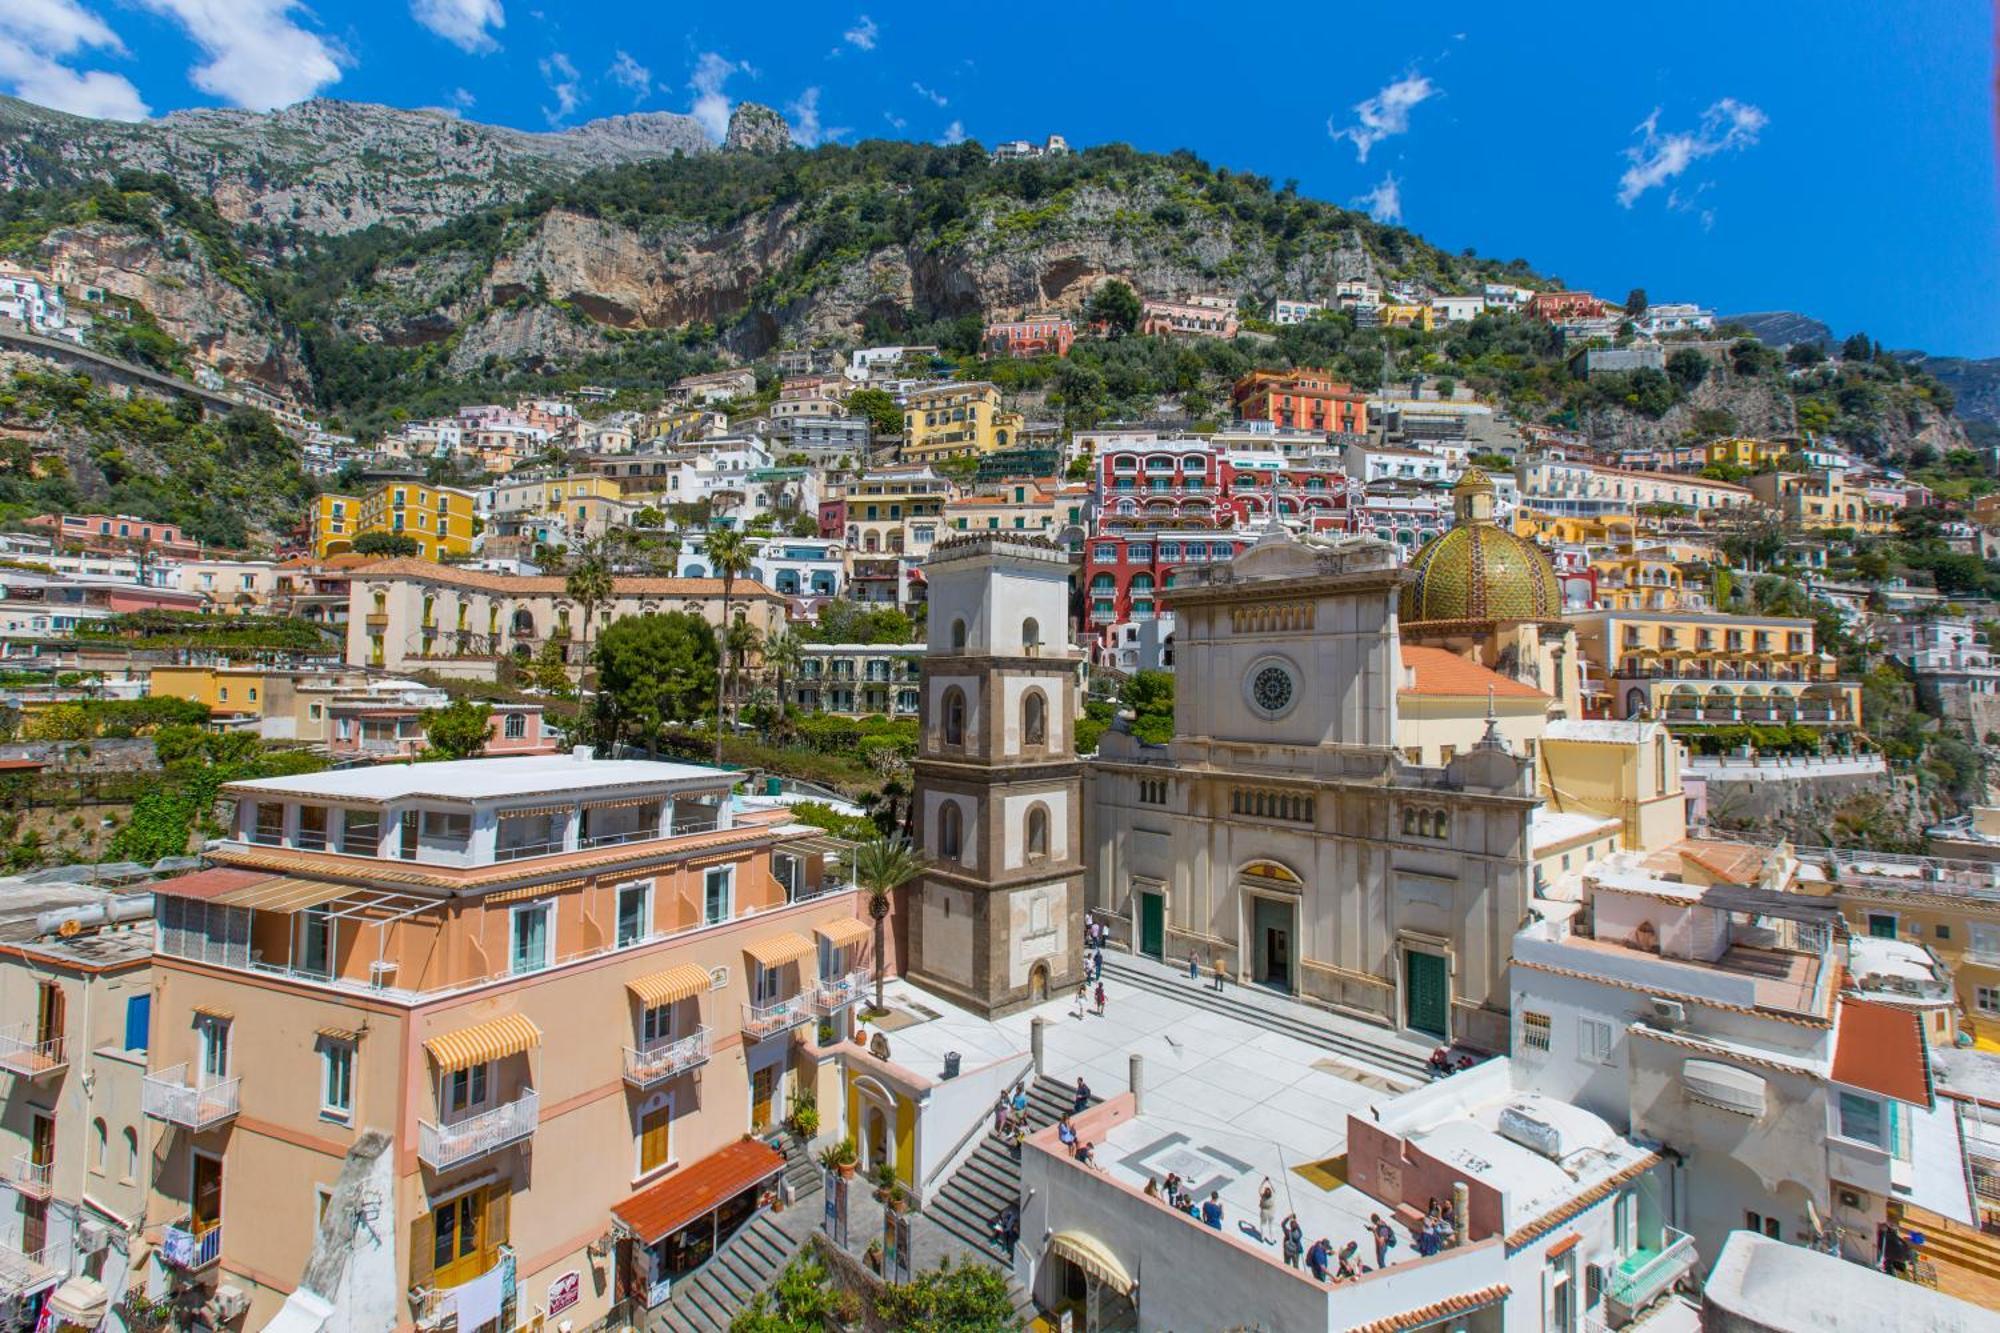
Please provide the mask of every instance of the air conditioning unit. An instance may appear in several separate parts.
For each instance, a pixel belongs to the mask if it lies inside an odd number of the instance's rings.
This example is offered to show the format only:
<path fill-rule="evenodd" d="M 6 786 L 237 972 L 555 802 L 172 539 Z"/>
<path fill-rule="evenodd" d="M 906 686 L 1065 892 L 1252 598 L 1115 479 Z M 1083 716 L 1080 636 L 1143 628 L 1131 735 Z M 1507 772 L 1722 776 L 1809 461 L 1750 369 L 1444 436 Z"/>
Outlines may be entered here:
<path fill-rule="evenodd" d="M 1679 1001 L 1655 997 L 1651 1001 L 1651 1017 L 1655 1023 L 1665 1026 L 1678 1026 L 1686 1022 L 1686 1012 L 1684 1004 Z"/>
<path fill-rule="evenodd" d="M 224 1284 L 218 1288 L 214 1296 L 200 1307 L 200 1318 L 211 1327 L 219 1327 L 240 1318 L 249 1310 L 250 1296 L 240 1288 L 229 1284 Z"/>
<path fill-rule="evenodd" d="M 102 1253 L 110 1247 L 111 1231 L 104 1223 L 92 1220 L 86 1220 L 79 1227 L 77 1241 L 79 1250 L 86 1255 Z"/>

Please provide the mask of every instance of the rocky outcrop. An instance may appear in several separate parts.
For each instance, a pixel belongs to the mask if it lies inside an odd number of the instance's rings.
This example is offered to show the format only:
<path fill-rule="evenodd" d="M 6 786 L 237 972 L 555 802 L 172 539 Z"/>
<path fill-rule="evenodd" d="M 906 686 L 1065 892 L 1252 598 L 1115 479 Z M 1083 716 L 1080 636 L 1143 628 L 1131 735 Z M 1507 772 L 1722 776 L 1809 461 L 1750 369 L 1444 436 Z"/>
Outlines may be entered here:
<path fill-rule="evenodd" d="M 748 102 L 737 105 L 731 114 L 724 143 L 725 149 L 754 153 L 771 153 L 785 151 L 793 146 L 791 133 L 782 116 L 770 107 Z"/>
<path fill-rule="evenodd" d="M 558 308 L 540 303 L 493 309 L 462 333 L 449 358 L 448 369 L 456 377 L 478 374 L 505 375 L 555 365 L 567 365 L 609 345 L 605 335 L 590 323 Z"/>
<path fill-rule="evenodd" d="M 40 244 L 35 261 L 72 289 L 96 288 L 144 307 L 168 335 L 187 349 L 191 359 L 212 367 L 227 378 L 252 380 L 280 392 L 310 396 L 310 382 L 296 343 L 260 298 L 249 294 L 218 271 L 198 239 L 170 225 L 160 237 L 128 227 L 91 223 L 54 230 Z M 90 314 L 89 306 L 79 303 L 78 313 Z"/>

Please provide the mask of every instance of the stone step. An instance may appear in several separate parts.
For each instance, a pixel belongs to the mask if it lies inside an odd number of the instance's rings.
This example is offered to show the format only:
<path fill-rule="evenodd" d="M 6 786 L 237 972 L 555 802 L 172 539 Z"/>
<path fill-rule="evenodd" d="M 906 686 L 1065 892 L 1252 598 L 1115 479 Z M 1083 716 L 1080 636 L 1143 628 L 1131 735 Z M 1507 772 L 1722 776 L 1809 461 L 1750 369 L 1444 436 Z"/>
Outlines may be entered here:
<path fill-rule="evenodd" d="M 1430 1077 L 1423 1057 L 1388 1041 L 1374 1043 L 1335 1028 L 1245 1002 L 1226 991 L 1220 994 L 1207 987 L 1169 978 L 1128 958 L 1106 953 L 1105 973 L 1124 983 L 1159 994 L 1172 996 L 1184 1003 L 1230 1017 L 1352 1059 L 1383 1074 L 1423 1083 Z"/>
<path fill-rule="evenodd" d="M 801 1242 L 782 1231 L 766 1213 L 758 1215 L 723 1245 L 696 1274 L 676 1289 L 666 1310 L 656 1317 L 658 1327 L 700 1333 L 726 1333 L 733 1319 L 761 1292 L 770 1288 L 801 1247 Z"/>

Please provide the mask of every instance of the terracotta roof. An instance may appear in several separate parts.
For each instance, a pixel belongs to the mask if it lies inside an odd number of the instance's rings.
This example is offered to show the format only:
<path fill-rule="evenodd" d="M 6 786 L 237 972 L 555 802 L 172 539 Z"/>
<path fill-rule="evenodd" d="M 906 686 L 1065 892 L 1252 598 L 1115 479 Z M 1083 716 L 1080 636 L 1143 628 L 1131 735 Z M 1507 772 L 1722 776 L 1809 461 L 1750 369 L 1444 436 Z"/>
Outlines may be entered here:
<path fill-rule="evenodd" d="M 1552 1210 L 1518 1228 L 1506 1236 L 1506 1247 L 1511 1254 L 1618 1192 L 1623 1186 L 1641 1176 L 1664 1159 L 1658 1152 L 1649 1154 L 1587 1189 L 1569 1197 Z"/>
<path fill-rule="evenodd" d="M 1455 1315 L 1486 1307 L 1506 1300 L 1511 1293 L 1510 1285 L 1502 1283 L 1443 1299 L 1424 1306 L 1363 1324 L 1351 1326 L 1347 1333 L 1399 1333 L 1403 1330 L 1419 1328 Z"/>
<path fill-rule="evenodd" d="M 0 771 L 37 771 L 47 767 L 46 761 L 24 758 L 15 759 L 0 759 Z"/>
<path fill-rule="evenodd" d="M 429 582 L 515 596 L 565 595 L 565 579 L 560 576 L 523 576 L 496 574 L 450 566 L 415 558 L 400 557 L 377 561 L 354 569 L 354 574 L 365 577 L 422 579 Z M 623 576 L 612 579 L 615 597 L 644 596 L 721 597 L 724 587 L 720 578 L 667 578 Z M 777 594 L 754 579 L 739 576 L 730 590 L 733 598 L 780 600 Z"/>
<path fill-rule="evenodd" d="M 1867 1090 L 1904 1103 L 1929 1107 L 1933 1104 L 1932 1076 L 1920 1017 L 1915 1011 L 1880 1002 L 1842 999 L 1836 1024 L 1835 1047 L 1831 1076 L 1835 1082 Z"/>
<path fill-rule="evenodd" d="M 1692 861 L 1728 882 L 1738 884 L 1753 884 L 1758 879 L 1768 854 L 1767 849 L 1746 844 L 1689 839 L 1671 847 L 1683 858 Z"/>
<path fill-rule="evenodd" d="M 618 1226 L 645 1244 L 654 1243 L 782 1171 L 786 1161 L 781 1154 L 756 1139 L 744 1139 L 672 1174 L 654 1185 L 614 1205 L 611 1211 Z"/>
<path fill-rule="evenodd" d="M 1526 684 L 1444 649 L 1406 643 L 1401 646 L 1402 665 L 1414 675 L 1414 683 L 1401 686 L 1399 693 L 1435 696 L 1485 698 L 1490 688 L 1495 697 L 1541 699 L 1551 697 Z"/>
<path fill-rule="evenodd" d="M 261 884 L 277 877 L 256 871 L 222 867 L 215 867 L 176 877 L 153 886 L 156 891 L 179 897 L 210 899 L 225 893 Z"/>

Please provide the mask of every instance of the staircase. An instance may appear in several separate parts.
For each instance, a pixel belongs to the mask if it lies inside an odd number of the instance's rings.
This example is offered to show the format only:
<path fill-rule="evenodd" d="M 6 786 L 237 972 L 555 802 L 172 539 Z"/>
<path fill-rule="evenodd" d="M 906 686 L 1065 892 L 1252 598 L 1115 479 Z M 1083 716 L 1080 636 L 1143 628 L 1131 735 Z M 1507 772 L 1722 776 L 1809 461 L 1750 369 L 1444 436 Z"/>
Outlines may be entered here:
<path fill-rule="evenodd" d="M 1938 1288 L 1948 1294 L 1990 1306 L 2000 1295 L 2000 1239 L 1914 1205 L 1890 1203 L 1890 1221 L 1906 1232 L 1920 1233 L 1925 1241 L 1915 1254 L 1935 1267 Z"/>
<path fill-rule="evenodd" d="M 1108 952 L 1104 956 L 1104 974 L 1136 988 L 1172 997 L 1183 1003 L 1223 1015 L 1304 1042 L 1386 1074 L 1421 1085 L 1431 1078 L 1425 1061 L 1429 1051 L 1384 1030 L 1379 1040 L 1353 1035 L 1337 1027 L 1298 1016 L 1240 998 L 1241 987 L 1234 984 L 1220 995 L 1206 984 L 1190 982 L 1182 975 L 1166 975 L 1158 964 Z"/>
<path fill-rule="evenodd" d="M 676 1287 L 668 1304 L 653 1313 L 651 1328 L 679 1333 L 726 1333 L 733 1319 L 749 1305 L 756 1295 L 769 1289 L 803 1247 L 811 1222 L 796 1226 L 800 1234 L 792 1235 L 773 1213 L 763 1212 L 739 1229 L 692 1277 Z M 816 1218 L 819 1210 L 806 1202 L 822 1190 L 820 1170 L 802 1141 L 786 1130 L 771 1139 L 787 1158 L 783 1176 L 793 1202 L 784 1219 Z"/>

